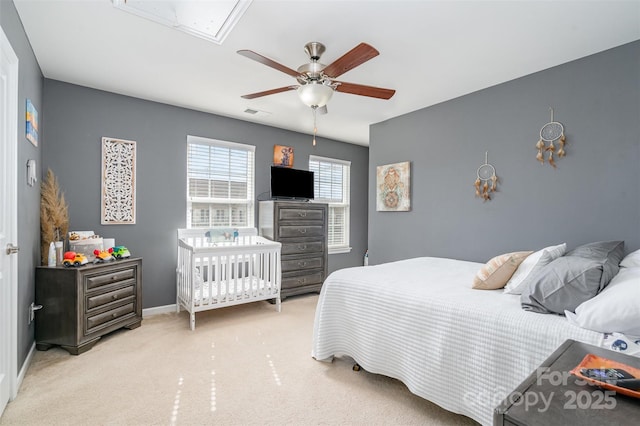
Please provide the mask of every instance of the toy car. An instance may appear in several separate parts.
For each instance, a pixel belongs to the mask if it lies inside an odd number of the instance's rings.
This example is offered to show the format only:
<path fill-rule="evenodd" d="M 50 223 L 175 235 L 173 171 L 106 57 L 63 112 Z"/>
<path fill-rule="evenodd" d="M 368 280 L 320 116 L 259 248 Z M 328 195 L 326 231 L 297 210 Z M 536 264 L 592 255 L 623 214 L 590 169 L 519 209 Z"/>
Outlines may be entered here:
<path fill-rule="evenodd" d="M 128 249 L 124 246 L 116 246 L 114 247 L 109 249 L 109 251 L 112 255 L 114 257 L 117 259 L 127 258 L 130 257 L 130 253 Z"/>
<path fill-rule="evenodd" d="M 107 261 L 111 261 L 115 260 L 111 253 L 107 250 L 100 250 L 96 249 L 95 251 L 94 249 L 95 260 L 94 258 L 94 263 L 102 263 Z"/>
<path fill-rule="evenodd" d="M 64 255 L 62 264 L 67 267 L 76 266 L 80 266 L 84 265 L 88 263 L 88 259 L 82 253 L 78 253 L 71 251 L 67 251 Z"/>

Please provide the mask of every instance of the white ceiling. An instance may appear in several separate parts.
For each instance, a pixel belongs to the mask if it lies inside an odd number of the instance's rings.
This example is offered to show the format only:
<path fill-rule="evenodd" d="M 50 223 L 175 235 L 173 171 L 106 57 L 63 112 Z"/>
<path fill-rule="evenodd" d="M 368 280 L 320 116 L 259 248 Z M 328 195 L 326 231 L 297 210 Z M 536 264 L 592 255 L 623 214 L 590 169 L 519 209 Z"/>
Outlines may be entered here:
<path fill-rule="evenodd" d="M 241 99 L 242 95 L 295 84 L 295 78 L 237 54 L 236 50 L 249 49 L 293 69 L 309 61 L 302 49 L 307 42 L 320 41 L 328 48 L 320 61 L 328 65 L 361 42 L 369 43 L 380 51 L 380 55 L 341 76 L 340 81 L 397 89 L 389 101 L 336 92 L 328 105 L 329 114 L 318 116 L 318 136 L 364 145 L 369 143 L 369 125 L 604 50 L 640 39 L 640 1 L 390 1 L 254 0 L 221 46 L 117 9 L 110 0 L 13 0 L 45 77 L 117 93 L 311 134 L 313 129 L 312 110 L 303 105 L 294 90 L 251 100 Z M 270 113 L 252 116 L 243 111 L 248 108 Z"/>

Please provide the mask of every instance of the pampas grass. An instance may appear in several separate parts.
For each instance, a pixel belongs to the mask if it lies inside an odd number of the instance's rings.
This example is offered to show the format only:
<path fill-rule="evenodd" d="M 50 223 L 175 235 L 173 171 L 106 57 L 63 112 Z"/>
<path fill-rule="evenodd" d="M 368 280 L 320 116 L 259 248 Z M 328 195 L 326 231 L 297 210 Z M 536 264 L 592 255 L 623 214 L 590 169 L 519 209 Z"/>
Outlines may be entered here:
<path fill-rule="evenodd" d="M 40 211 L 41 233 L 41 260 L 43 265 L 47 265 L 48 252 L 50 243 L 56 241 L 62 241 L 67 233 L 69 224 L 68 213 L 68 207 L 63 195 L 60 191 L 57 179 L 51 170 L 48 169 L 46 177 L 41 185 L 41 202 Z"/>

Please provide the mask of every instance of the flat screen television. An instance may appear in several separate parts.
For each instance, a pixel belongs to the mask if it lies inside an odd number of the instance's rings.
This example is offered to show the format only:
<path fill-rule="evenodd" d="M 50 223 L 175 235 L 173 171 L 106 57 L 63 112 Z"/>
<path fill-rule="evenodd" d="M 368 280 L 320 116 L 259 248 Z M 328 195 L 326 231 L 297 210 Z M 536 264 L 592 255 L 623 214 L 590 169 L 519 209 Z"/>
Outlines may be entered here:
<path fill-rule="evenodd" d="M 314 172 L 284 167 L 271 166 L 271 197 L 274 199 L 292 199 L 305 200 L 314 199 Z"/>

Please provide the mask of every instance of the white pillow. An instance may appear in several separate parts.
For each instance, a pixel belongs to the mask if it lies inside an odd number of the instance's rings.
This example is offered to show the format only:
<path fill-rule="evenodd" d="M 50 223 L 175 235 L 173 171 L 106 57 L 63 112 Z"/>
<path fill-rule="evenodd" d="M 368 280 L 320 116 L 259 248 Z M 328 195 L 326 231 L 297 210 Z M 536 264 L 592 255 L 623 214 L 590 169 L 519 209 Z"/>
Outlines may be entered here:
<path fill-rule="evenodd" d="M 618 332 L 630 336 L 640 337 L 640 267 L 633 268 L 622 268 L 613 278 L 607 287 L 594 297 L 580 304 L 573 313 L 565 311 L 568 322 L 579 327 L 600 332 Z"/>
<path fill-rule="evenodd" d="M 630 253 L 622 259 L 619 266 L 621 267 L 625 267 L 629 268 L 634 267 L 640 267 L 640 249 Z"/>
<path fill-rule="evenodd" d="M 518 267 L 505 286 L 504 294 L 521 294 L 526 285 L 534 278 L 536 273 L 543 267 L 562 255 L 566 252 L 566 243 L 554 246 L 550 246 L 533 253 L 524 260 Z"/>

